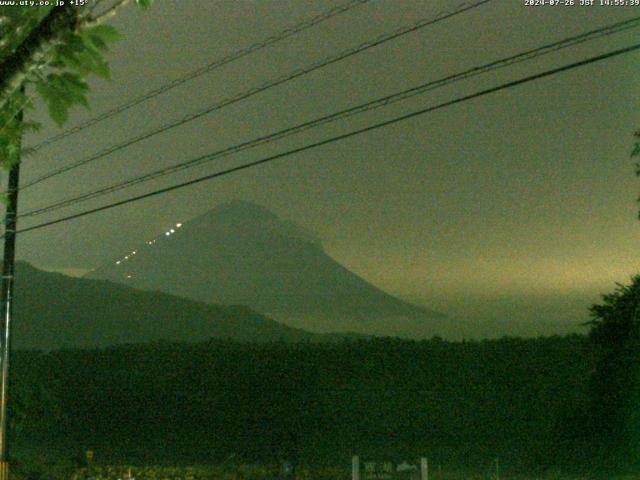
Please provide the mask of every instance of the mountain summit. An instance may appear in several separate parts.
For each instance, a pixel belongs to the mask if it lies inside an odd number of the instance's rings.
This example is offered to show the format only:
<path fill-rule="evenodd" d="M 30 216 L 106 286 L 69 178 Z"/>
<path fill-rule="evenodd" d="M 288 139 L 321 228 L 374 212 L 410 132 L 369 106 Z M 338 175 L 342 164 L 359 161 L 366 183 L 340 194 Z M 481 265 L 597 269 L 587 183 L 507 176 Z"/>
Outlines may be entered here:
<path fill-rule="evenodd" d="M 282 219 L 264 207 L 243 201 L 235 201 L 217 206 L 212 210 L 183 224 L 179 223 L 163 234 L 139 246 L 117 259 L 89 273 L 90 278 L 105 279 L 148 290 L 157 290 L 208 303 L 237 304 L 246 305 L 289 325 L 319 331 L 355 331 L 360 333 L 429 336 L 438 333 L 434 323 L 441 315 L 398 299 L 376 287 L 338 263 L 323 250 L 320 240 L 301 226 Z"/>

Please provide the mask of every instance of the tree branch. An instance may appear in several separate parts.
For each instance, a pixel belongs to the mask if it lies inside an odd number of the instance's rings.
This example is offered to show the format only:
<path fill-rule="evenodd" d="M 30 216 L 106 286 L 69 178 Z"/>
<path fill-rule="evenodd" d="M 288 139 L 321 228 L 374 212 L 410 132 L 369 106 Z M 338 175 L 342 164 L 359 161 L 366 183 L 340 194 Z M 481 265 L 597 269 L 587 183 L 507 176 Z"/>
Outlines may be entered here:
<path fill-rule="evenodd" d="M 99 14 L 88 19 L 88 24 L 100 23 L 116 14 L 117 10 L 126 5 L 130 0 L 118 0 L 107 9 Z"/>

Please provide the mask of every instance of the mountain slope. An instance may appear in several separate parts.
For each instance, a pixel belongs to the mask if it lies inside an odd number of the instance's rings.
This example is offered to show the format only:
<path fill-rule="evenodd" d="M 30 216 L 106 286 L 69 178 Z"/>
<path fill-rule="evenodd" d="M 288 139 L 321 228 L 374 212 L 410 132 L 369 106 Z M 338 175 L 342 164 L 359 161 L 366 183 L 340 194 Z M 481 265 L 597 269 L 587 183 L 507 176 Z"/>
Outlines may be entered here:
<path fill-rule="evenodd" d="M 15 318 L 13 334 L 14 347 L 49 350 L 64 347 L 98 347 L 119 344 L 164 340 L 173 341 L 201 341 L 211 338 L 245 341 L 269 341 L 280 340 L 293 341 L 323 339 L 317 335 L 283 325 L 243 306 L 222 306 L 201 303 L 158 292 L 146 292 L 106 281 L 72 278 L 60 274 L 41 271 L 24 262 L 18 262 L 16 270 Z"/>
<path fill-rule="evenodd" d="M 400 300 L 374 286 L 341 265 L 325 253 L 319 240 L 299 226 L 282 220 L 264 207 L 245 202 L 234 201 L 220 206 L 184 224 L 177 224 L 170 232 L 140 246 L 121 258 L 90 272 L 87 277 L 106 279 L 149 290 L 160 290 L 204 302 L 247 305 L 287 324 L 316 331 L 349 330 L 375 334 L 406 334 L 417 329 L 427 336 L 437 332 L 432 327 L 439 314 Z"/>

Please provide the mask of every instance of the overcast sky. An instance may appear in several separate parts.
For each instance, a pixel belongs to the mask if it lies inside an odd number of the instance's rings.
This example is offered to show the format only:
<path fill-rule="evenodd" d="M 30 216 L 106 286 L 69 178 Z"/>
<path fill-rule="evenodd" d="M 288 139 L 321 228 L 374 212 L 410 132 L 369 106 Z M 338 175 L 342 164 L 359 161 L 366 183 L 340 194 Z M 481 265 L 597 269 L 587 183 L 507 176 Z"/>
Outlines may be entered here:
<path fill-rule="evenodd" d="M 629 157 L 633 132 L 638 126 L 638 83 L 640 53 L 631 53 L 467 102 L 376 131 L 189 188 L 19 237 L 18 256 L 43 268 L 86 270 L 111 260 L 175 222 L 187 220 L 233 198 L 253 201 L 316 232 L 329 254 L 376 285 L 408 299 L 459 314 L 464 303 L 475 302 L 475 310 L 527 311 L 526 320 L 540 317 L 540 298 L 551 298 L 575 318 L 576 312 L 587 312 L 583 298 L 595 298 L 639 271 L 638 183 Z M 526 7 L 523 0 L 495 0 L 490 3 L 355 56 L 197 120 L 22 192 L 20 209 L 24 211 L 230 145 L 390 93 L 636 15 L 640 8 L 562 6 Z M 163 83 L 341 3 L 321 0 L 271 1 L 158 0 L 146 14 L 127 6 L 112 22 L 126 38 L 113 47 L 110 58 L 114 81 L 92 80 L 91 113 L 75 110 L 69 127 Z M 46 149 L 23 162 L 23 182 L 64 164 L 330 55 L 458 4 L 452 1 L 373 0 L 291 38 L 202 77 Z M 540 71 L 638 42 L 638 30 L 632 30 L 465 81 L 372 113 L 285 140 L 50 215 L 22 221 L 23 227 L 271 154 Z M 27 145 L 60 131 L 47 121 L 45 129 Z"/>

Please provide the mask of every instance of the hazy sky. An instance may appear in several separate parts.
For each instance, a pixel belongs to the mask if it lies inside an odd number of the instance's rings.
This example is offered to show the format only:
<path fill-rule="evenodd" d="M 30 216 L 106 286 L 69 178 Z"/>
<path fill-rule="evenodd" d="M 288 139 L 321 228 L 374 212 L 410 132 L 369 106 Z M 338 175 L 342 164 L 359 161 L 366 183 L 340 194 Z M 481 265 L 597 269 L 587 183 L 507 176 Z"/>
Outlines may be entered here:
<path fill-rule="evenodd" d="M 529 312 L 521 318 L 538 318 L 542 312 L 536 299 L 549 298 L 574 315 L 587 307 L 575 298 L 592 298 L 639 271 L 638 185 L 629 156 L 634 128 L 638 128 L 638 80 L 640 53 L 632 53 L 464 103 L 370 133 L 180 191 L 21 236 L 18 256 L 48 269 L 89 269 L 114 258 L 177 221 L 185 221 L 233 197 L 253 201 L 318 233 L 328 253 L 375 284 L 391 292 L 457 314 L 467 301 L 478 309 Z M 490 3 L 288 83 L 21 193 L 20 209 L 24 211 L 298 123 L 393 92 L 639 14 L 640 8 L 562 6 L 526 7 L 523 0 L 495 0 Z M 159 0 L 147 14 L 128 6 L 111 22 L 126 35 L 110 54 L 113 82 L 93 81 L 90 101 L 96 114 L 180 75 L 319 13 L 340 2 L 313 0 L 263 1 Z M 202 77 L 134 109 L 73 136 L 24 161 L 23 181 L 154 127 L 394 29 L 458 4 L 452 1 L 373 0 L 305 32 Z M 460 96 L 486 87 L 638 42 L 638 31 L 632 30 L 444 88 L 378 111 L 175 175 L 73 208 L 20 223 L 24 226 L 191 178 Z M 29 143 L 58 132 L 48 121 L 44 130 Z M 70 126 L 93 115 L 77 109 Z"/>

